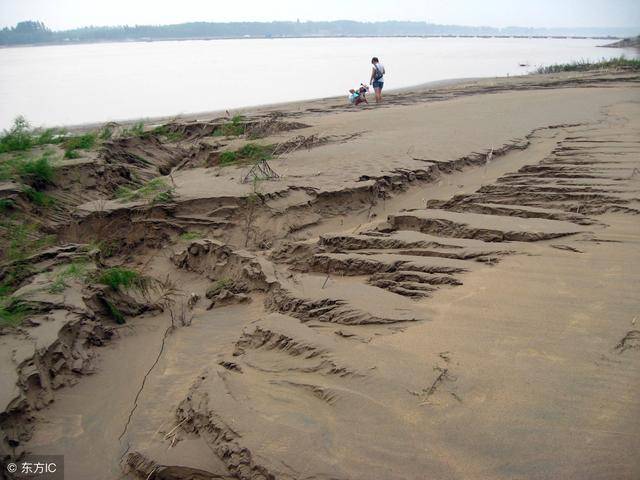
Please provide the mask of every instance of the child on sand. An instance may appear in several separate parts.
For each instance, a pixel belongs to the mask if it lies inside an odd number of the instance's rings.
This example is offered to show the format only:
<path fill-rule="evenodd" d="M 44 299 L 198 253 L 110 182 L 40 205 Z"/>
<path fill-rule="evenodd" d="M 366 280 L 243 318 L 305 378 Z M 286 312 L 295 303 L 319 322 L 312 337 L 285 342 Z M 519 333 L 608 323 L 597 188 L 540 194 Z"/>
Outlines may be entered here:
<path fill-rule="evenodd" d="M 349 97 L 349 102 L 355 105 L 359 105 L 361 103 L 368 103 L 366 98 L 366 94 L 369 90 L 367 86 L 362 84 L 358 89 L 350 89 L 349 92 L 350 93 Z"/>

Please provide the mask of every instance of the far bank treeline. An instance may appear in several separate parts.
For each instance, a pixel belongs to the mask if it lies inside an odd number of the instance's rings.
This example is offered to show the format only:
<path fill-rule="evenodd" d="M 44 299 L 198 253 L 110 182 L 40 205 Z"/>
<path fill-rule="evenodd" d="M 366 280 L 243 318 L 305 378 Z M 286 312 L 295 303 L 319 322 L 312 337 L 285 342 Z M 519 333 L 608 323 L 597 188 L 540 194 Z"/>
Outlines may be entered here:
<path fill-rule="evenodd" d="M 74 43 L 110 41 L 187 39 L 193 38 L 290 37 L 331 36 L 402 36 L 407 35 L 424 36 L 428 35 L 547 36 L 631 36 L 629 29 L 602 29 L 592 28 L 570 29 L 550 29 L 511 27 L 501 28 L 440 25 L 423 22 L 395 21 L 373 22 L 346 21 L 316 22 L 244 22 L 220 23 L 200 22 L 158 26 L 148 25 L 101 27 L 92 26 L 64 31 L 53 31 L 40 21 L 30 21 L 20 22 L 16 26 L 0 30 L 0 45 L 13 45 L 59 43 Z"/>

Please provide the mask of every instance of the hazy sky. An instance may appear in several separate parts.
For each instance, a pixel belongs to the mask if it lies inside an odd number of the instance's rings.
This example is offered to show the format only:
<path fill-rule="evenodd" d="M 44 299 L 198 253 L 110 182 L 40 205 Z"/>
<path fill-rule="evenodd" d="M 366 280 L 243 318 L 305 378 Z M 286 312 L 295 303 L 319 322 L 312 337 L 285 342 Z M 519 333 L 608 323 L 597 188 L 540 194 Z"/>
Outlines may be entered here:
<path fill-rule="evenodd" d="M 320 20 L 352 19 L 365 21 L 388 20 L 412 20 L 451 24 L 496 26 L 571 27 L 640 27 L 640 0 L 365 0 L 130 0 L 0 0 L 0 26 L 9 26 L 26 19 L 41 20 L 55 30 L 90 25 L 148 24 L 165 24 L 192 21 L 225 21 Z"/>

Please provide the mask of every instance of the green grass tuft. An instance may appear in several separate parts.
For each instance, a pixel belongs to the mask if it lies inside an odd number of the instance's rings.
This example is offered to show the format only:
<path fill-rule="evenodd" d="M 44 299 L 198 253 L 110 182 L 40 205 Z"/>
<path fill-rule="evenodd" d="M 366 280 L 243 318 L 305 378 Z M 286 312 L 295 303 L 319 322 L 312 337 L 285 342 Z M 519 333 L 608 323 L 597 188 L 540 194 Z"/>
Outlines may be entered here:
<path fill-rule="evenodd" d="M 148 282 L 146 278 L 136 271 L 120 267 L 112 267 L 100 272 L 97 278 L 98 283 L 105 285 L 114 290 L 126 290 L 130 289 L 143 291 L 147 288 Z"/>
<path fill-rule="evenodd" d="M 238 155 L 236 152 L 232 151 L 225 151 L 220 154 L 219 159 L 219 163 L 221 166 L 225 166 L 234 164 L 238 159 Z"/>

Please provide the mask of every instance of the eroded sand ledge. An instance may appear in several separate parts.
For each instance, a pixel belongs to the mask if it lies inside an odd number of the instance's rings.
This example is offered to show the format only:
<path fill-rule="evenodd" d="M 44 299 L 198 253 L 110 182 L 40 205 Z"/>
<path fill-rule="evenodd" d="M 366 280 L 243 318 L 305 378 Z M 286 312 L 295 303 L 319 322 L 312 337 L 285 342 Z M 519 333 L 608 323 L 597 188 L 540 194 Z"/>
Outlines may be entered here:
<path fill-rule="evenodd" d="M 632 73 L 494 80 L 390 96 L 386 105 L 352 112 L 333 100 L 284 108 L 279 121 L 297 125 L 277 130 L 261 142 L 284 144 L 300 135 L 322 140 L 270 162 L 282 178 L 253 185 L 238 182 L 246 167 L 205 167 L 220 147 L 201 138 L 212 122 L 186 120 L 180 125 L 192 144 L 166 145 L 156 140 L 115 142 L 99 157 L 68 166 L 82 171 L 82 183 L 59 193 L 66 206 L 54 220 L 61 236 L 74 243 L 33 260 L 43 271 L 69 260 L 92 231 L 119 242 L 116 258 L 94 260 L 132 265 L 161 280 L 168 275 L 191 301 L 185 308 L 190 325 L 167 331 L 171 315 L 135 298 L 126 299 L 129 328 L 117 328 L 101 315 L 92 295 L 77 284 L 58 295 L 43 295 L 37 287 L 46 274 L 29 279 L 22 289 L 44 308 L 36 325 L 1 337 L 5 441 L 24 451 L 65 454 L 67 478 L 117 478 L 124 468 L 130 478 L 350 479 L 487 478 L 635 478 L 640 472 L 636 446 L 640 438 L 640 315 L 637 293 L 640 289 L 640 78 Z M 176 201 L 157 205 L 108 201 L 109 189 L 132 172 L 141 177 L 170 173 L 176 188 Z M 202 239 L 185 241 L 178 236 L 187 231 L 201 232 Z"/>

